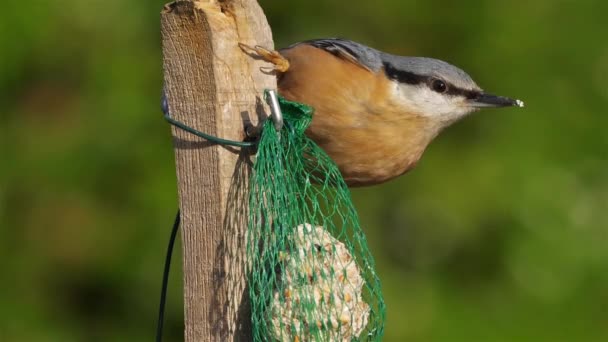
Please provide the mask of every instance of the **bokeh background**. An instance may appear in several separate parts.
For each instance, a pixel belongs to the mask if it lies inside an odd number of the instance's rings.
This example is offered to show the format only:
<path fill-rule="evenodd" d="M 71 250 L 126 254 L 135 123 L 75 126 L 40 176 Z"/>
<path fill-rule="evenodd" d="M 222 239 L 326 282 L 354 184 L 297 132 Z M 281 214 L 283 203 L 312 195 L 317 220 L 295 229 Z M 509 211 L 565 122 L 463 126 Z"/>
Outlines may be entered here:
<path fill-rule="evenodd" d="M 608 2 L 602 0 L 422 1 L 400 0 L 364 1 L 262 1 L 279 47 L 305 39 L 333 36 L 350 38 L 392 53 L 436 57 L 466 69 L 486 90 L 526 100 L 526 109 L 484 110 L 451 127 L 430 146 L 418 167 L 404 177 L 384 185 L 352 191 L 377 262 L 388 306 L 386 341 L 608 341 L 608 39 Z M 158 111 L 162 77 L 158 14 L 164 1 L 72 0 L 6 1 L 0 10 L 0 308 L 0 341 L 148 341 L 153 339 L 164 252 L 177 202 L 173 155 L 169 128 Z M 181 268 L 175 262 L 170 286 L 166 340 L 182 340 Z"/>

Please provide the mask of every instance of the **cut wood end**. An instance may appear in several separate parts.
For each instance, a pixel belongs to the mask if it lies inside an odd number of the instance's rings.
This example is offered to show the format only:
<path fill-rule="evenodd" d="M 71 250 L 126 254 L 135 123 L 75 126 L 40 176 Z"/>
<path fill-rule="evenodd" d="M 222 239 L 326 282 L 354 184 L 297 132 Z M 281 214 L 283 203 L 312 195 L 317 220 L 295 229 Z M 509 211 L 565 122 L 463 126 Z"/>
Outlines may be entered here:
<path fill-rule="evenodd" d="M 220 3 L 216 0 L 196 0 L 192 1 L 182 0 L 177 0 L 164 5 L 161 14 L 166 14 L 174 12 L 177 14 L 189 14 L 194 12 L 194 9 L 198 10 L 207 11 L 215 11 L 220 13 L 224 13 L 228 11 L 228 8 L 232 6 L 232 1 L 225 1 Z"/>
<path fill-rule="evenodd" d="M 175 5 L 175 2 L 171 2 L 164 5 L 162 11 L 161 9 L 161 14 L 166 14 L 172 12 Z"/>
<path fill-rule="evenodd" d="M 186 14 L 190 14 L 190 15 L 194 13 L 195 3 L 192 1 L 179 0 L 168 3 L 164 5 L 161 14 L 179 14 L 177 15 Z"/>
<path fill-rule="evenodd" d="M 220 4 L 216 1 L 195 1 L 194 4 L 195 8 L 199 10 L 207 11 L 211 10 L 215 11 L 222 12 L 222 9 Z"/>

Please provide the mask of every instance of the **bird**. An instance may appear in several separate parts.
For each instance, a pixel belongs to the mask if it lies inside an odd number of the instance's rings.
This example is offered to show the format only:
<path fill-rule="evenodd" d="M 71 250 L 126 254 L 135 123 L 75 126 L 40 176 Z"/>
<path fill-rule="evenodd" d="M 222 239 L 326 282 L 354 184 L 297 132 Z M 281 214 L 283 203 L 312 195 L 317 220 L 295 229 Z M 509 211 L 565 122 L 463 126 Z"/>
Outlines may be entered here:
<path fill-rule="evenodd" d="M 258 46 L 252 47 L 240 44 L 242 49 L 257 53 L 263 59 L 274 64 L 273 69 L 276 73 L 278 93 L 287 100 L 306 104 L 314 108 L 314 114 L 306 135 L 322 148 L 336 163 L 347 185 L 353 187 L 374 185 L 386 182 L 402 175 L 415 167 L 428 146 L 442 130 L 471 113 L 485 107 L 524 107 L 523 101 L 495 95 L 483 91 L 469 75 L 459 68 L 444 61 L 432 58 L 400 56 L 387 53 L 348 39 L 336 38 L 325 38 L 299 42 L 277 51 Z"/>

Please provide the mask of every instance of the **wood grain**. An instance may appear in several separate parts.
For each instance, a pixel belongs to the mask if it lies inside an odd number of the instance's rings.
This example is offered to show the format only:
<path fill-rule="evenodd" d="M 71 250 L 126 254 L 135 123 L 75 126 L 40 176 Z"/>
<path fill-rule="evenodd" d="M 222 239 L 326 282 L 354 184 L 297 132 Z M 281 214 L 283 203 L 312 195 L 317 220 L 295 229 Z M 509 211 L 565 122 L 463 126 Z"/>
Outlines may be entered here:
<path fill-rule="evenodd" d="M 185 314 L 185 341 L 250 341 L 250 320 L 246 289 L 245 260 L 248 193 L 247 186 L 251 150 L 224 147 L 205 141 L 173 127 L 173 132 L 182 224 Z M 273 48 L 271 32 L 263 12 L 255 0 L 235 0 L 231 1 L 179 1 L 166 5 L 161 14 L 161 24 L 165 89 L 170 111 L 173 117 L 199 130 L 227 139 L 240 140 L 244 138 L 244 126 L 248 121 L 256 122 L 269 113 L 262 98 L 264 88 L 276 89 L 275 77 L 260 72 L 260 67 L 267 65 L 244 54 L 238 47 L 238 42 Z"/>

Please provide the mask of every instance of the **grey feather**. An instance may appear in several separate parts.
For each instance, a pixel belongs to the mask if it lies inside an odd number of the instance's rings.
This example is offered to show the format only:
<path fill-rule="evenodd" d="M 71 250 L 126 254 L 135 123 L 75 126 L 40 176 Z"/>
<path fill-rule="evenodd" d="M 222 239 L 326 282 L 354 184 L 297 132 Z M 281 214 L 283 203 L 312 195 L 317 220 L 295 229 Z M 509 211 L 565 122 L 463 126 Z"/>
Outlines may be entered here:
<path fill-rule="evenodd" d="M 353 41 L 339 38 L 329 38 L 325 39 L 318 39 L 301 42 L 288 47 L 287 50 L 301 44 L 307 44 L 327 51 L 339 57 L 346 55 L 352 56 L 352 60 L 369 70 L 376 72 L 382 68 L 382 61 L 380 57 L 382 52 Z"/>
<path fill-rule="evenodd" d="M 352 56 L 349 60 L 353 60 L 369 70 L 376 72 L 388 66 L 400 72 L 412 74 L 422 80 L 428 78 L 439 78 L 459 89 L 477 91 L 481 90 L 468 74 L 459 68 L 448 63 L 437 59 L 424 57 L 411 57 L 392 55 L 353 41 L 339 38 L 329 38 L 325 39 L 318 39 L 301 42 L 288 47 L 288 49 L 301 44 L 307 44 L 327 51 L 339 57 Z"/>

